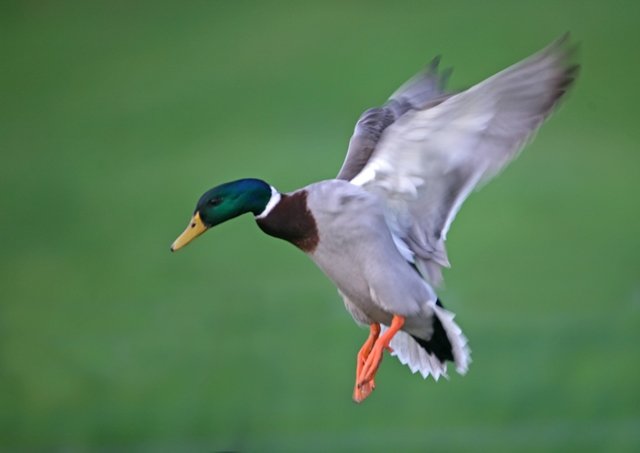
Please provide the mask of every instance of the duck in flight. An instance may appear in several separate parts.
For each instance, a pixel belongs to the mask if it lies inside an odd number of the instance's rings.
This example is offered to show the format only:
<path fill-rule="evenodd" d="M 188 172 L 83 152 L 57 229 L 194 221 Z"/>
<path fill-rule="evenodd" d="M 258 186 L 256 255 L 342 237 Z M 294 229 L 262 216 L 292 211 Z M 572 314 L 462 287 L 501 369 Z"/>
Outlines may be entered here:
<path fill-rule="evenodd" d="M 304 252 L 336 285 L 347 310 L 357 323 L 369 327 L 369 335 L 356 356 L 356 379 L 353 397 L 359 403 L 369 396 L 375 387 L 375 375 L 386 350 L 424 377 L 446 376 L 448 362 L 452 362 L 460 374 L 466 373 L 471 360 L 466 337 L 454 320 L 454 315 L 443 307 L 435 291 L 442 279 L 441 268 L 450 266 L 445 245 L 447 232 L 460 207 L 471 192 L 494 176 L 513 159 L 553 110 L 577 76 L 578 66 L 571 63 L 574 48 L 566 35 L 530 57 L 463 91 L 451 92 L 444 89 L 450 71 L 438 71 L 438 57 L 427 68 L 400 87 L 383 106 L 366 110 L 358 120 L 342 167 L 336 178 L 314 183 L 290 193 L 282 193 L 261 179 L 243 179 L 216 186 L 202 195 L 187 228 L 173 243 L 171 251 L 178 250 L 209 229 L 245 213 L 253 214 L 259 228 L 268 235 L 288 241 Z"/>

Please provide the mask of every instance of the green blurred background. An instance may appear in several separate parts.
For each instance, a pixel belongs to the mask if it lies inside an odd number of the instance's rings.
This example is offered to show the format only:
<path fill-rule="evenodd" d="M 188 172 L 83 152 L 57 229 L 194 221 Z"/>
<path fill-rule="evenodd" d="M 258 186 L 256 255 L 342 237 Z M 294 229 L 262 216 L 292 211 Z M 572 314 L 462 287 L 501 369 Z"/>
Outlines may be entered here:
<path fill-rule="evenodd" d="M 640 449 L 640 238 L 638 94 L 639 1 L 517 1 L 272 2 L 106 2 L 96 4 L 29 1 L 0 5 L 1 92 L 0 107 L 0 193 L 2 245 L 0 283 L 0 450 L 5 451 L 500 451 L 636 451 Z M 285 192 L 337 174 L 356 118 L 365 108 L 379 104 L 436 53 L 455 69 L 451 87 L 465 87 L 529 55 L 569 29 L 581 44 L 582 74 L 574 92 L 522 156 L 503 175 L 467 202 L 449 234 L 450 269 L 441 296 L 470 338 L 474 362 L 465 378 L 452 371 L 450 381 L 424 381 L 392 358 L 384 360 L 375 394 L 359 407 L 351 401 L 355 355 L 367 333 L 354 325 L 331 283 L 295 247 L 262 235 L 249 215 L 221 226 L 178 254 L 169 254 L 169 245 L 183 229 L 200 193 L 216 184 L 243 176 L 262 177 Z"/>

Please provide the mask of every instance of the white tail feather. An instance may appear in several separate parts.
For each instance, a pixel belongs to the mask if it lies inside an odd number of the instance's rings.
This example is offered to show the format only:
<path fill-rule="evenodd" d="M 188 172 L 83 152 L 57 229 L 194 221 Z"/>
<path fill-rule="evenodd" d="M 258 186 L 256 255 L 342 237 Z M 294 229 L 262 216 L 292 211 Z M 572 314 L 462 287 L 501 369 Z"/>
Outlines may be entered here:
<path fill-rule="evenodd" d="M 441 361 L 433 353 L 429 353 L 408 333 L 399 330 L 394 336 L 389 344 L 393 350 L 392 355 L 396 356 L 402 364 L 407 365 L 413 373 L 419 372 L 426 379 L 430 374 L 437 382 L 441 376 L 448 378 L 446 362 Z M 454 314 L 432 303 L 432 308 L 442 325 L 452 346 L 452 353 L 457 372 L 461 374 L 465 374 L 471 361 L 468 341 L 460 328 L 454 321 Z M 381 325 L 382 331 L 388 330 L 386 326 Z"/>

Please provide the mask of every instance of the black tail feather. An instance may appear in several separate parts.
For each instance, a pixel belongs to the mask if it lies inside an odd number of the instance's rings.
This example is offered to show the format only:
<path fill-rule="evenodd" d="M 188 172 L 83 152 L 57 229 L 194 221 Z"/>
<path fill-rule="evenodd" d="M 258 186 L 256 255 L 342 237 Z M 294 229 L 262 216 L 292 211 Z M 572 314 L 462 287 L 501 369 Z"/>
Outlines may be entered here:
<path fill-rule="evenodd" d="M 452 345 L 441 322 L 438 317 L 434 314 L 433 318 L 433 334 L 429 340 L 425 340 L 412 335 L 413 339 L 430 354 L 434 354 L 441 362 L 454 361 Z M 439 299 L 435 302 L 439 307 L 443 307 Z"/>

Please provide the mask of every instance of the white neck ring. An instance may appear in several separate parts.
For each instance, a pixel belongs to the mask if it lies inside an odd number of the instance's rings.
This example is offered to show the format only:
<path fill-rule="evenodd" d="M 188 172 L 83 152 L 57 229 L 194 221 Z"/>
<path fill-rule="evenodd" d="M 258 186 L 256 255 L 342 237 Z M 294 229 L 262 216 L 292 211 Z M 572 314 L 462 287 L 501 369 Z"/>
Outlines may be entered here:
<path fill-rule="evenodd" d="M 271 187 L 271 196 L 264 210 L 259 214 L 254 217 L 257 219 L 261 219 L 267 216 L 273 209 L 278 203 L 281 199 L 281 195 L 273 186 L 269 186 Z"/>

